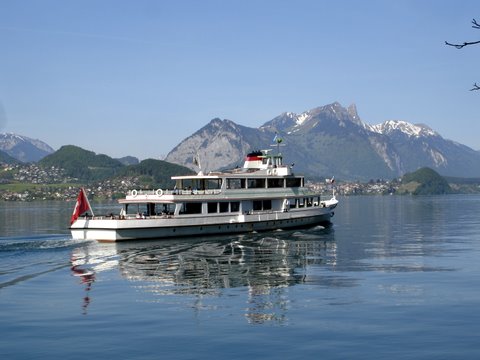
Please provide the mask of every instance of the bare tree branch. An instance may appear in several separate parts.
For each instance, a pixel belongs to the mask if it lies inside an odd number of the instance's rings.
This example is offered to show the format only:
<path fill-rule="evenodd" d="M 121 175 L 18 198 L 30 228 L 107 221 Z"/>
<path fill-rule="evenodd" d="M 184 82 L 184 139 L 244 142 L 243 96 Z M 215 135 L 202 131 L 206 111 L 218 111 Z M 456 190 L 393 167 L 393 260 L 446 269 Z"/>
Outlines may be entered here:
<path fill-rule="evenodd" d="M 480 23 L 479 25 L 475 19 L 473 19 L 472 22 L 474 25 L 471 27 L 478 29 L 480 29 Z"/>
<path fill-rule="evenodd" d="M 450 43 L 446 41 L 445 42 L 446 45 L 456 47 L 454 48 L 460 49 L 466 46 L 471 45 L 480 44 L 480 39 L 479 41 L 469 42 L 465 42 L 462 44 L 456 44 Z M 472 27 L 476 29 L 480 29 L 480 24 L 475 20 L 477 19 L 473 19 L 472 22 Z"/>
<path fill-rule="evenodd" d="M 465 42 L 462 44 L 453 44 L 446 41 L 445 42 L 446 45 L 452 46 L 458 49 L 460 49 L 466 46 L 471 45 L 478 44 L 480 43 L 480 39 L 479 41 L 471 42 Z"/>
<path fill-rule="evenodd" d="M 465 42 L 462 44 L 456 44 L 450 43 L 446 41 L 445 42 L 446 45 L 454 47 L 458 49 L 461 49 L 466 46 L 471 45 L 480 44 L 480 40 L 478 41 L 469 42 Z M 472 28 L 479 29 L 480 29 L 480 24 L 477 22 L 475 18 L 472 21 Z M 480 90 L 480 86 L 475 83 L 474 82 L 473 88 L 469 90 L 471 91 L 475 91 Z"/>

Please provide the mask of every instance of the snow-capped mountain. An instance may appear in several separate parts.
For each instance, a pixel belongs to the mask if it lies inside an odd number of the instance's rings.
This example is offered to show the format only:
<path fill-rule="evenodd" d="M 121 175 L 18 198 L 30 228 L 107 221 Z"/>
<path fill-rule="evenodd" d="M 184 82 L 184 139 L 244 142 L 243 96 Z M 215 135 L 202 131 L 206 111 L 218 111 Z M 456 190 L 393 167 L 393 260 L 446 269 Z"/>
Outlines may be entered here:
<path fill-rule="evenodd" d="M 388 136 L 389 140 L 404 161 L 408 166 L 409 171 L 424 166 L 429 166 L 444 175 L 457 176 L 478 176 L 479 170 L 478 160 L 480 153 L 466 146 L 444 138 L 438 133 L 426 125 L 422 124 L 413 124 L 403 121 L 388 121 L 371 127 L 377 132 Z"/>
<path fill-rule="evenodd" d="M 439 134 L 426 125 L 422 124 L 412 124 L 405 121 L 394 120 L 390 120 L 380 124 L 371 126 L 372 131 L 378 132 L 378 133 L 386 135 L 393 135 L 396 133 L 400 133 L 408 136 L 417 138 L 421 137 L 436 136 L 440 136 Z"/>
<path fill-rule="evenodd" d="M 340 178 L 353 179 L 392 178 L 425 166 L 433 168 L 443 175 L 471 177 L 480 176 L 480 153 L 468 147 L 446 139 L 426 125 L 409 123 L 404 121 L 389 121 L 376 125 L 369 125 L 360 119 L 355 104 L 345 108 L 336 102 L 298 114 L 286 112 L 265 123 L 257 129 L 240 126 L 229 120 L 215 119 L 194 134 L 183 141 L 169 153 L 166 160 L 195 168 L 193 164 L 193 158 L 198 151 L 204 169 L 212 170 L 241 163 L 243 157 L 248 150 L 269 148 L 275 135 L 282 136 L 285 147 L 281 148 L 287 163 L 295 163 L 295 170 L 315 176 L 330 176 L 334 174 Z"/>
<path fill-rule="evenodd" d="M 0 133 L 0 150 L 6 153 L 12 157 L 22 162 L 35 162 L 54 152 L 54 149 L 42 141 L 19 135 L 12 133 Z"/>

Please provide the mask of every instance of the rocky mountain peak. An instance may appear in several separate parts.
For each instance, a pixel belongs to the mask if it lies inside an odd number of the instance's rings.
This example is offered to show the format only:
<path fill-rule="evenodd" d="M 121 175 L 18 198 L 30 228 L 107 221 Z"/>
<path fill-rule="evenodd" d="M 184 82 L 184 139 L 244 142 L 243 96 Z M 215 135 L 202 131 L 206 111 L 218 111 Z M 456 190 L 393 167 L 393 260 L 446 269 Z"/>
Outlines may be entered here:
<path fill-rule="evenodd" d="M 316 126 L 323 121 L 327 119 L 331 121 L 337 122 L 340 126 L 345 127 L 348 122 L 354 123 L 363 127 L 366 127 L 359 118 L 355 104 L 350 105 L 348 109 L 343 107 L 338 101 L 324 106 L 317 107 L 299 114 L 291 112 L 286 112 L 278 116 L 272 120 L 264 124 L 260 129 L 274 131 L 284 131 L 288 133 L 294 133 L 305 127 L 311 128 Z"/>
<path fill-rule="evenodd" d="M 35 162 L 48 155 L 54 152 L 54 149 L 45 143 L 37 139 L 33 139 L 28 137 L 19 135 L 12 133 L 0 133 L 0 149 L 12 157 L 23 162 Z"/>
<path fill-rule="evenodd" d="M 317 116 L 323 114 L 337 119 L 343 121 L 349 121 L 358 122 L 359 118 L 355 104 L 350 105 L 348 108 L 343 107 L 339 102 L 335 102 L 321 107 L 318 107 L 310 111 L 310 114 Z"/>
<path fill-rule="evenodd" d="M 352 103 L 352 104 L 348 106 L 347 111 L 350 116 L 355 123 L 363 127 L 365 127 L 364 124 L 360 118 L 358 114 L 357 108 L 355 104 Z"/>
<path fill-rule="evenodd" d="M 271 135 L 271 129 L 267 129 L 265 134 L 259 129 L 253 129 L 239 125 L 230 120 L 222 120 L 217 118 L 212 120 L 206 125 L 189 137 L 185 139 L 168 154 L 165 160 L 188 167 L 196 171 L 201 170 L 193 162 L 194 157 L 200 160 L 201 168 L 202 171 L 211 171 L 230 166 L 242 160 L 244 155 L 253 149 L 260 148 L 260 144 L 266 143 L 268 138 L 273 138 Z"/>
<path fill-rule="evenodd" d="M 349 127 L 353 124 L 363 129 L 368 129 L 369 126 L 367 124 L 363 123 L 358 114 L 357 108 L 355 104 L 352 104 L 346 108 L 342 106 L 339 102 L 334 102 L 334 103 L 321 107 L 316 108 L 308 112 L 313 116 L 319 119 L 327 119 L 332 120 L 336 123 L 342 128 Z"/>
<path fill-rule="evenodd" d="M 219 118 L 215 118 L 211 120 L 207 125 L 208 126 L 215 128 L 220 128 L 226 125 L 226 120 L 223 120 Z"/>
<path fill-rule="evenodd" d="M 435 137 L 440 135 L 429 127 L 423 124 L 412 124 L 408 122 L 399 120 L 390 120 L 384 122 L 384 123 L 372 126 L 372 129 L 376 132 L 386 135 L 392 135 L 396 133 L 400 133 L 405 135 L 409 137 L 413 137 L 417 138 L 422 137 Z"/>

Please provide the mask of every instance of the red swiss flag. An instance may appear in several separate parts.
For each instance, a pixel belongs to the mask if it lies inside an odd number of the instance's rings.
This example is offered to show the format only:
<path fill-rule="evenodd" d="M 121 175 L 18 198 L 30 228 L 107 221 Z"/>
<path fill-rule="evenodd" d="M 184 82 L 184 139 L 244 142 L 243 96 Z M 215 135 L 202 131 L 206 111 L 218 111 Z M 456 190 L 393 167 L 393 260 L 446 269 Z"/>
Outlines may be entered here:
<path fill-rule="evenodd" d="M 79 193 L 71 219 L 71 224 L 72 224 L 77 220 L 79 216 L 90 209 L 90 206 L 84 190 L 85 189 L 81 188 Z"/>

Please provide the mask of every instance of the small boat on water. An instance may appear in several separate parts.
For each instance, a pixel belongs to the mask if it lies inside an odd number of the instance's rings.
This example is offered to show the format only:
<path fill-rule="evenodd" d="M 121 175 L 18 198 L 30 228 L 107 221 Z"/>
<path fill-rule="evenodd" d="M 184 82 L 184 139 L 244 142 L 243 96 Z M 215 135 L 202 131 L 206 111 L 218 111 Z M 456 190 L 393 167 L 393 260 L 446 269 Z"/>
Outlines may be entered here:
<path fill-rule="evenodd" d="M 179 176 L 172 177 L 176 184 L 174 189 L 140 190 L 130 190 L 125 198 L 118 200 L 122 207 L 119 215 L 99 216 L 80 216 L 91 209 L 83 188 L 79 194 L 72 218 L 70 230 L 74 239 L 92 239 L 104 242 L 112 242 L 137 239 L 153 239 L 231 233 L 239 233 L 263 231 L 320 225 L 329 226 L 338 202 L 334 192 L 329 199 L 322 199 L 321 194 L 313 191 L 306 187 L 304 177 L 293 173 L 292 166 L 284 165 L 282 154 L 271 154 L 269 150 L 262 150 L 247 154 L 243 167 L 221 172 L 210 172 L 204 175 L 202 171 L 195 175 Z"/>

